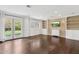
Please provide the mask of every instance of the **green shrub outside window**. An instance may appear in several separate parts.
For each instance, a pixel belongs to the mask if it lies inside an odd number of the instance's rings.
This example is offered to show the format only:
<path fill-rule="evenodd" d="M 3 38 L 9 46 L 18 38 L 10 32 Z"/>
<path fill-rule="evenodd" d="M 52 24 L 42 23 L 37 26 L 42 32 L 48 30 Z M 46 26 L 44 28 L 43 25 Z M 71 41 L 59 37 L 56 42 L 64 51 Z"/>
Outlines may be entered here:
<path fill-rule="evenodd" d="M 60 22 L 56 21 L 58 22 L 52 22 L 52 27 L 60 27 Z"/>

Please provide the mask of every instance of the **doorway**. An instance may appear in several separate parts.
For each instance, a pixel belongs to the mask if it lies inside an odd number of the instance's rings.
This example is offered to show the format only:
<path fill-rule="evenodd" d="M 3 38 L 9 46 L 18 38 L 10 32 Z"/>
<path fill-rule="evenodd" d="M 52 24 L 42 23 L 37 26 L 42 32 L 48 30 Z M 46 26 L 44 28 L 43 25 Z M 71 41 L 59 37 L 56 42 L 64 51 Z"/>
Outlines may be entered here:
<path fill-rule="evenodd" d="M 14 27 L 13 25 L 14 29 L 13 31 L 14 35 L 14 38 L 18 38 L 23 36 L 23 29 L 22 25 L 23 23 L 23 19 L 21 18 L 14 18 Z"/>
<path fill-rule="evenodd" d="M 23 36 L 23 27 L 22 29 L 23 23 L 23 19 L 18 17 L 9 16 L 5 16 L 4 19 L 4 34 L 5 40 L 13 39 L 14 38 L 18 38 Z"/>

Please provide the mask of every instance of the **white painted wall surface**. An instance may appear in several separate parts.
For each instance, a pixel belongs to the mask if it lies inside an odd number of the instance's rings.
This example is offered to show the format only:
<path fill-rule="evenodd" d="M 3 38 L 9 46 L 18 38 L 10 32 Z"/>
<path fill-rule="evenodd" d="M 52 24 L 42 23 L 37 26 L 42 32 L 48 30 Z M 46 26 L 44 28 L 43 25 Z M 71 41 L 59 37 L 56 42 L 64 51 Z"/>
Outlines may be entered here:
<path fill-rule="evenodd" d="M 52 31 L 52 35 L 59 36 L 59 30 L 55 30 L 57 29 L 53 30 Z"/>
<path fill-rule="evenodd" d="M 66 30 L 66 38 L 67 38 L 75 40 L 79 40 L 79 30 Z"/>
<path fill-rule="evenodd" d="M 31 17 L 30 22 L 30 36 L 37 35 L 41 33 L 41 21 L 37 19 L 32 19 Z"/>
<path fill-rule="evenodd" d="M 47 35 L 47 29 L 42 29 L 42 34 Z"/>
<path fill-rule="evenodd" d="M 30 29 L 29 25 L 30 27 L 29 22 L 30 24 L 29 19 L 29 17 L 27 17 L 23 19 L 25 20 L 22 22 L 24 22 L 23 25 L 23 36 L 26 37 L 30 36 L 30 32 L 29 34 L 30 30 L 29 27 Z"/>
<path fill-rule="evenodd" d="M 59 30 L 52 30 L 51 34 L 52 33 L 51 35 L 59 36 Z M 47 29 L 42 29 L 42 34 L 47 35 L 49 35 L 47 33 Z"/>

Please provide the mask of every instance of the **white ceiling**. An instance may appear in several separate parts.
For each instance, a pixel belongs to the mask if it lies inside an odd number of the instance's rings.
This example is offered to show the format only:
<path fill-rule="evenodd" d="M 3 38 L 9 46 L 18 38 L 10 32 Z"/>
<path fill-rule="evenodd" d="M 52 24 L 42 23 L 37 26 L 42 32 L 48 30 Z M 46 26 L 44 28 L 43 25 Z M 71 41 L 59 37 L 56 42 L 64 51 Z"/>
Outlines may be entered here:
<path fill-rule="evenodd" d="M 25 15 L 33 17 L 40 19 L 44 19 L 42 20 L 46 19 L 55 18 L 67 16 L 78 15 L 79 15 L 79 5 L 31 5 L 31 8 L 26 7 L 26 5 L 0 5 L 0 10 L 7 11 L 13 13 L 22 14 L 20 15 Z"/>

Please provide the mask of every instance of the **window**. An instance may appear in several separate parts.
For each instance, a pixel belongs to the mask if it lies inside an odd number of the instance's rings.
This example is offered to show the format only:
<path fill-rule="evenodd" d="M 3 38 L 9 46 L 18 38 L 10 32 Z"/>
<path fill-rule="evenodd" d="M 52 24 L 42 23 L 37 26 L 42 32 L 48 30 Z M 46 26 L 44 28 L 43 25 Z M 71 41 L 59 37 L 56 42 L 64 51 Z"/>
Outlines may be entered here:
<path fill-rule="evenodd" d="M 4 36 L 6 40 L 9 39 L 22 37 L 23 35 L 22 36 L 23 31 L 22 33 L 23 29 L 22 27 L 23 25 L 23 19 L 21 18 L 9 16 L 5 16 L 4 19 L 4 27 L 5 25 L 4 30 Z"/>
<path fill-rule="evenodd" d="M 52 22 L 52 27 L 60 27 L 60 22 L 59 21 L 56 21 Z"/>

